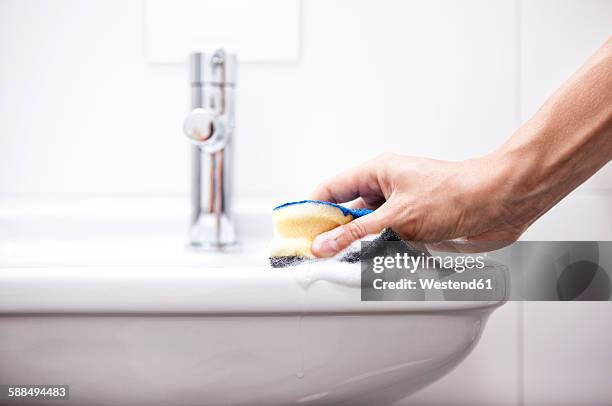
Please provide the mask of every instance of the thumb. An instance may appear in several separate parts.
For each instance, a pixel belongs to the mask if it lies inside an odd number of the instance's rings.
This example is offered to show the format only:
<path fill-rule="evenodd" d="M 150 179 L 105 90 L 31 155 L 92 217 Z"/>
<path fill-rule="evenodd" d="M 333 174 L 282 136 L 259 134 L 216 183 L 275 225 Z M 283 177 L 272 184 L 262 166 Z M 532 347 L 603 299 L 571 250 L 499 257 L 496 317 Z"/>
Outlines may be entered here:
<path fill-rule="evenodd" d="M 318 235 L 314 240 L 311 249 L 314 255 L 318 257 L 331 257 L 347 247 L 353 242 L 365 237 L 370 234 L 375 234 L 381 232 L 384 228 L 388 226 L 387 221 L 389 208 L 384 205 L 372 213 L 354 220 L 344 225 L 339 226 L 327 232 Z"/>

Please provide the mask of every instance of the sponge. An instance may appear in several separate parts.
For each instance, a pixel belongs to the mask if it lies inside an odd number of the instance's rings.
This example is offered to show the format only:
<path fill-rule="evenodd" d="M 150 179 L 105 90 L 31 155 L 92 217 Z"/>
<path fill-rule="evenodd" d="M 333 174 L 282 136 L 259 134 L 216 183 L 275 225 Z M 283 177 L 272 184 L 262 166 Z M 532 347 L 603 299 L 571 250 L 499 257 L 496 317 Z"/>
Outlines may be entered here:
<path fill-rule="evenodd" d="M 322 201 L 308 200 L 284 203 L 273 210 L 274 237 L 270 244 L 270 258 L 273 266 L 283 266 L 292 262 L 315 258 L 311 251 L 312 242 L 316 236 L 337 227 L 348 223 L 356 218 L 369 214 L 373 210 L 365 209 L 352 209 L 336 204 Z"/>
<path fill-rule="evenodd" d="M 372 212 L 368 209 L 350 209 L 343 206 L 323 201 L 304 200 L 302 201 L 286 203 L 275 208 L 273 212 L 274 237 L 270 245 L 270 261 L 273 268 L 285 268 L 314 258 L 310 249 L 313 239 L 318 235 Z M 430 255 L 426 248 L 404 240 L 390 228 L 386 228 L 371 241 L 365 253 L 370 255 L 379 251 L 385 252 L 389 241 L 403 241 L 402 251 L 411 256 Z M 338 255 L 338 261 L 349 263 L 360 262 L 363 254 L 360 245 L 352 245 Z"/>

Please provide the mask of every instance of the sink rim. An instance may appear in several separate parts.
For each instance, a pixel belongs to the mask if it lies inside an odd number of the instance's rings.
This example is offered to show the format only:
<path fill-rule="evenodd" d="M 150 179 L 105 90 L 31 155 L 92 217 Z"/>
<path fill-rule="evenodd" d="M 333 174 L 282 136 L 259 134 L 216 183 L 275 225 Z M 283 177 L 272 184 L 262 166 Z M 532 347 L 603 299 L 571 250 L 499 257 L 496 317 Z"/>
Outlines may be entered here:
<path fill-rule="evenodd" d="M 339 264 L 341 270 L 331 270 L 326 274 L 314 274 L 309 266 L 290 269 L 274 269 L 265 266 L 257 267 L 203 268 L 191 267 L 62 267 L 0 268 L 0 315 L 37 314 L 130 314 L 183 315 L 188 314 L 217 315 L 353 314 L 437 312 L 478 309 L 491 309 L 502 305 L 506 301 L 361 301 L 360 285 L 354 283 L 360 269 Z M 340 278 L 328 278 L 334 272 L 344 272 Z"/>
<path fill-rule="evenodd" d="M 277 270 L 264 266 L 266 255 L 260 247 L 251 246 L 249 241 L 265 241 L 265 231 L 271 231 L 266 209 L 273 206 L 269 201 L 244 202 L 236 211 L 239 220 L 243 215 L 245 250 L 228 258 L 227 254 L 193 253 L 185 249 L 188 200 L 171 198 L 159 199 L 120 198 L 112 199 L 6 200 L 0 203 L 0 225 L 9 225 L 0 236 L 0 255 L 7 244 L 17 246 L 19 253 L 0 256 L 0 314 L 72 314 L 198 314 L 207 315 L 230 314 L 244 315 L 259 314 L 351 314 L 397 312 L 427 312 L 495 308 L 505 301 L 443 302 L 408 301 L 362 302 L 359 285 L 347 283 L 335 275 L 312 280 L 313 274 L 308 266 Z M 71 251 L 67 248 L 82 235 L 91 237 L 81 247 L 91 244 L 92 250 L 84 249 L 79 259 L 70 263 Z M 40 253 L 53 252 L 53 244 L 64 245 L 55 263 Z M 117 233 L 124 224 L 137 240 L 121 239 Z M 134 242 L 135 254 L 123 246 L 124 256 L 114 249 Z M 46 251 L 32 249 L 35 244 L 52 246 Z M 68 224 L 65 234 L 53 228 L 58 225 Z M 37 227 L 47 227 L 51 234 L 39 233 Z M 109 223 L 108 234 L 98 234 Z M 112 263 L 96 260 L 109 257 Z M 237 266 L 242 263 L 261 266 Z M 355 281 L 355 276 L 347 275 L 348 279 Z M 141 234 L 150 239 L 139 240 Z M 144 227 L 151 222 L 152 230 Z M 31 260 L 39 255 L 40 261 Z M 359 266 L 352 266 L 359 273 Z M 228 262 L 226 266 L 214 266 Z"/>

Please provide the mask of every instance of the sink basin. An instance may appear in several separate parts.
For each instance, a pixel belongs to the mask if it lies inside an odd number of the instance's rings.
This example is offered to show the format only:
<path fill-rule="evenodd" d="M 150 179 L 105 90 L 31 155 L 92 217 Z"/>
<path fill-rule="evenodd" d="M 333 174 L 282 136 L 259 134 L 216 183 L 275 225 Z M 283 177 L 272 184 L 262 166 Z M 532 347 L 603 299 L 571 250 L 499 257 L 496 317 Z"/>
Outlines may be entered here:
<path fill-rule="evenodd" d="M 127 201 L 7 202 L 0 207 L 0 384 L 69 384 L 69 400 L 57 400 L 53 404 L 86 405 L 366 405 L 389 405 L 429 384 L 456 366 L 475 347 L 490 313 L 504 302 L 423 302 L 364 302 L 360 301 L 359 266 L 326 261 L 285 269 L 270 269 L 267 264 L 266 245 L 272 231 L 267 211 L 251 207 L 238 211 L 237 222 L 242 245 L 222 253 L 195 252 L 185 247 L 187 208 L 181 201 Z M 48 404 L 47 400 L 9 400 L 7 404 Z"/>

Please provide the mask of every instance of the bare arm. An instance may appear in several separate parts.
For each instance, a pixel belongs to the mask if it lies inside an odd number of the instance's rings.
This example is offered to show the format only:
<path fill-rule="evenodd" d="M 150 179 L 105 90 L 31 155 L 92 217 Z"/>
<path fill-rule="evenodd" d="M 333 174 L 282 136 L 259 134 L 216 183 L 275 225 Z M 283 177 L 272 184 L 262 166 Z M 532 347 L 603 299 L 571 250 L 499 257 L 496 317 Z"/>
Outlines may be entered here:
<path fill-rule="evenodd" d="M 514 241 L 537 219 L 612 159 L 612 37 L 541 107 L 534 117 L 525 124 L 500 148 L 485 156 L 461 162 L 438 161 L 430 159 L 387 154 L 343 173 L 320 185 L 312 194 L 311 198 L 341 203 L 352 201 L 352 205 L 378 209 L 373 213 L 321 235 L 313 242 L 312 252 L 319 256 L 331 256 L 354 241 L 367 235 L 379 232 L 386 227 L 391 227 L 406 239 L 433 242 L 460 239 L 465 242 L 474 241 Z"/>

